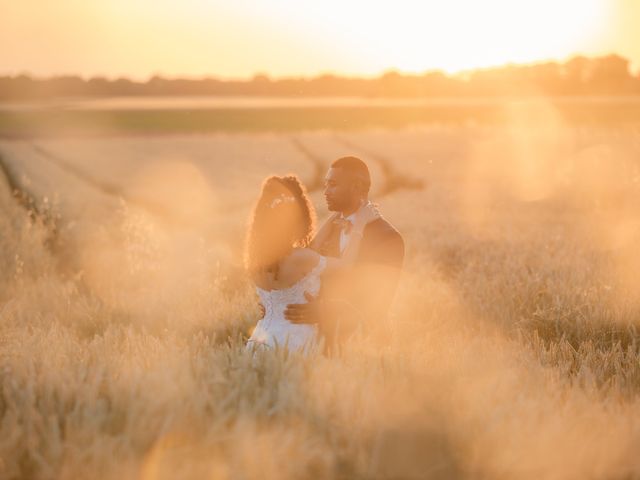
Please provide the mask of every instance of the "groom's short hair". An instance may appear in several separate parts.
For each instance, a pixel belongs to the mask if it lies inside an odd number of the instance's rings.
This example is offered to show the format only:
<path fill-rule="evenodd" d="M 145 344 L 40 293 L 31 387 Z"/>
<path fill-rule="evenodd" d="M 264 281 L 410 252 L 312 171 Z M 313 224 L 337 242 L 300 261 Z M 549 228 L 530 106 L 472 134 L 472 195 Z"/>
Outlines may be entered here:
<path fill-rule="evenodd" d="M 331 168 L 339 168 L 350 174 L 355 178 L 361 180 L 366 191 L 368 194 L 371 184 L 370 172 L 365 162 L 359 158 L 354 156 L 347 156 L 336 159 L 331 165 Z"/>

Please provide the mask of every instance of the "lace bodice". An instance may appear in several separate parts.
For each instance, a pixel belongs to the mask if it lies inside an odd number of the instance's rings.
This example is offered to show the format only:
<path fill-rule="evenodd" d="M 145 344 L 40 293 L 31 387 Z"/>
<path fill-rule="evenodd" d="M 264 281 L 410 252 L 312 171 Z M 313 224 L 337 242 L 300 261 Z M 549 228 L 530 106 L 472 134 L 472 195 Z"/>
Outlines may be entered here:
<path fill-rule="evenodd" d="M 267 290 L 257 287 L 257 292 L 265 309 L 265 315 L 258 323 L 249 340 L 249 345 L 260 344 L 272 347 L 276 345 L 288 345 L 289 349 L 300 350 L 317 343 L 317 328 L 313 325 L 293 324 L 285 318 L 284 312 L 288 304 L 300 304 L 307 303 L 305 293 L 317 296 L 321 283 L 321 275 L 325 268 L 327 261 L 325 257 L 320 257 L 318 264 L 303 277 L 294 284 L 287 288 L 275 290 Z"/>
<path fill-rule="evenodd" d="M 320 287 L 320 276 L 326 265 L 326 258 L 321 256 L 318 264 L 303 277 L 290 287 L 284 289 L 274 290 L 265 290 L 257 287 L 257 292 L 265 309 L 265 314 L 264 319 L 273 321 L 286 320 L 284 317 L 284 311 L 288 304 L 300 304 L 307 303 L 304 293 L 308 293 L 314 296 L 318 294 Z"/>

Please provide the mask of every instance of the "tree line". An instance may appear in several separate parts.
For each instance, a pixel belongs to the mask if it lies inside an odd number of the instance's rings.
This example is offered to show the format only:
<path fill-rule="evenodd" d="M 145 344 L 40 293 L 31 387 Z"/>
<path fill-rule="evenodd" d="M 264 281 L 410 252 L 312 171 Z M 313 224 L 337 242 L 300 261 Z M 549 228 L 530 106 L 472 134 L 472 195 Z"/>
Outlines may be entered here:
<path fill-rule="evenodd" d="M 422 74 L 406 74 L 391 70 L 375 78 L 346 77 L 329 74 L 308 78 L 302 77 L 273 79 L 263 73 L 244 80 L 224 80 L 211 77 L 197 79 L 152 77 L 146 81 L 136 81 L 125 78 L 110 79 L 103 77 L 84 78 L 77 76 L 59 76 L 47 78 L 37 78 L 26 74 L 0 77 L 0 100 L 31 100 L 74 97 L 139 96 L 186 96 L 209 95 L 230 96 L 234 95 L 261 96 L 354 96 L 377 97 L 472 97 L 543 94 L 559 96 L 564 95 L 640 95 L 640 75 L 632 73 L 629 60 L 621 56 L 613 55 L 592 58 L 577 56 L 563 63 L 549 62 L 525 65 L 513 65 L 475 70 L 456 75 L 448 75 L 440 71 L 429 71 Z"/>

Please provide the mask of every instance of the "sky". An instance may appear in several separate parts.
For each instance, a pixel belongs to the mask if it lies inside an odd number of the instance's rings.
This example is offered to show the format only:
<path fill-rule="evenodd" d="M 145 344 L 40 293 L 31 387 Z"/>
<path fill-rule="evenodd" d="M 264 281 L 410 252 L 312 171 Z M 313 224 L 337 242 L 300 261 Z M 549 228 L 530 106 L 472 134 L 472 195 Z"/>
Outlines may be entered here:
<path fill-rule="evenodd" d="M 261 73 L 274 77 L 307 76 L 329 73 L 342 75 L 373 76 L 392 69 L 407 72 L 443 70 L 449 73 L 510 63 L 528 63 L 566 59 L 576 54 L 595 55 L 618 53 L 630 59 L 635 70 L 640 66 L 640 0 L 244 0 L 0 0 L 0 75 L 27 73 L 36 76 L 63 75 L 101 76 L 145 79 L 151 76 L 245 78 Z"/>

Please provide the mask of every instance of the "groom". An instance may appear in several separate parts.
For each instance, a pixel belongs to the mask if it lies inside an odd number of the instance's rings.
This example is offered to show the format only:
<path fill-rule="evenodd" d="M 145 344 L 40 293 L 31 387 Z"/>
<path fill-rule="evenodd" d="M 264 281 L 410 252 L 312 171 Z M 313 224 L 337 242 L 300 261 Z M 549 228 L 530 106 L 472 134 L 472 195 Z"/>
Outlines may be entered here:
<path fill-rule="evenodd" d="M 404 244 L 402 236 L 388 221 L 381 217 L 366 225 L 360 245 L 358 257 L 354 265 L 337 274 L 324 278 L 318 298 L 307 297 L 310 303 L 289 305 L 285 312 L 286 318 L 293 323 L 317 324 L 324 337 L 329 351 L 339 347 L 350 334 L 359 326 L 365 329 L 378 325 L 384 320 L 394 296 L 404 257 Z M 333 162 L 325 178 L 324 196 L 329 210 L 335 213 L 327 220 L 329 233 L 322 242 L 313 241 L 311 247 L 323 255 L 339 258 L 350 240 L 351 228 L 360 208 L 367 203 L 371 183 L 369 169 L 361 159 L 348 155 Z"/>

